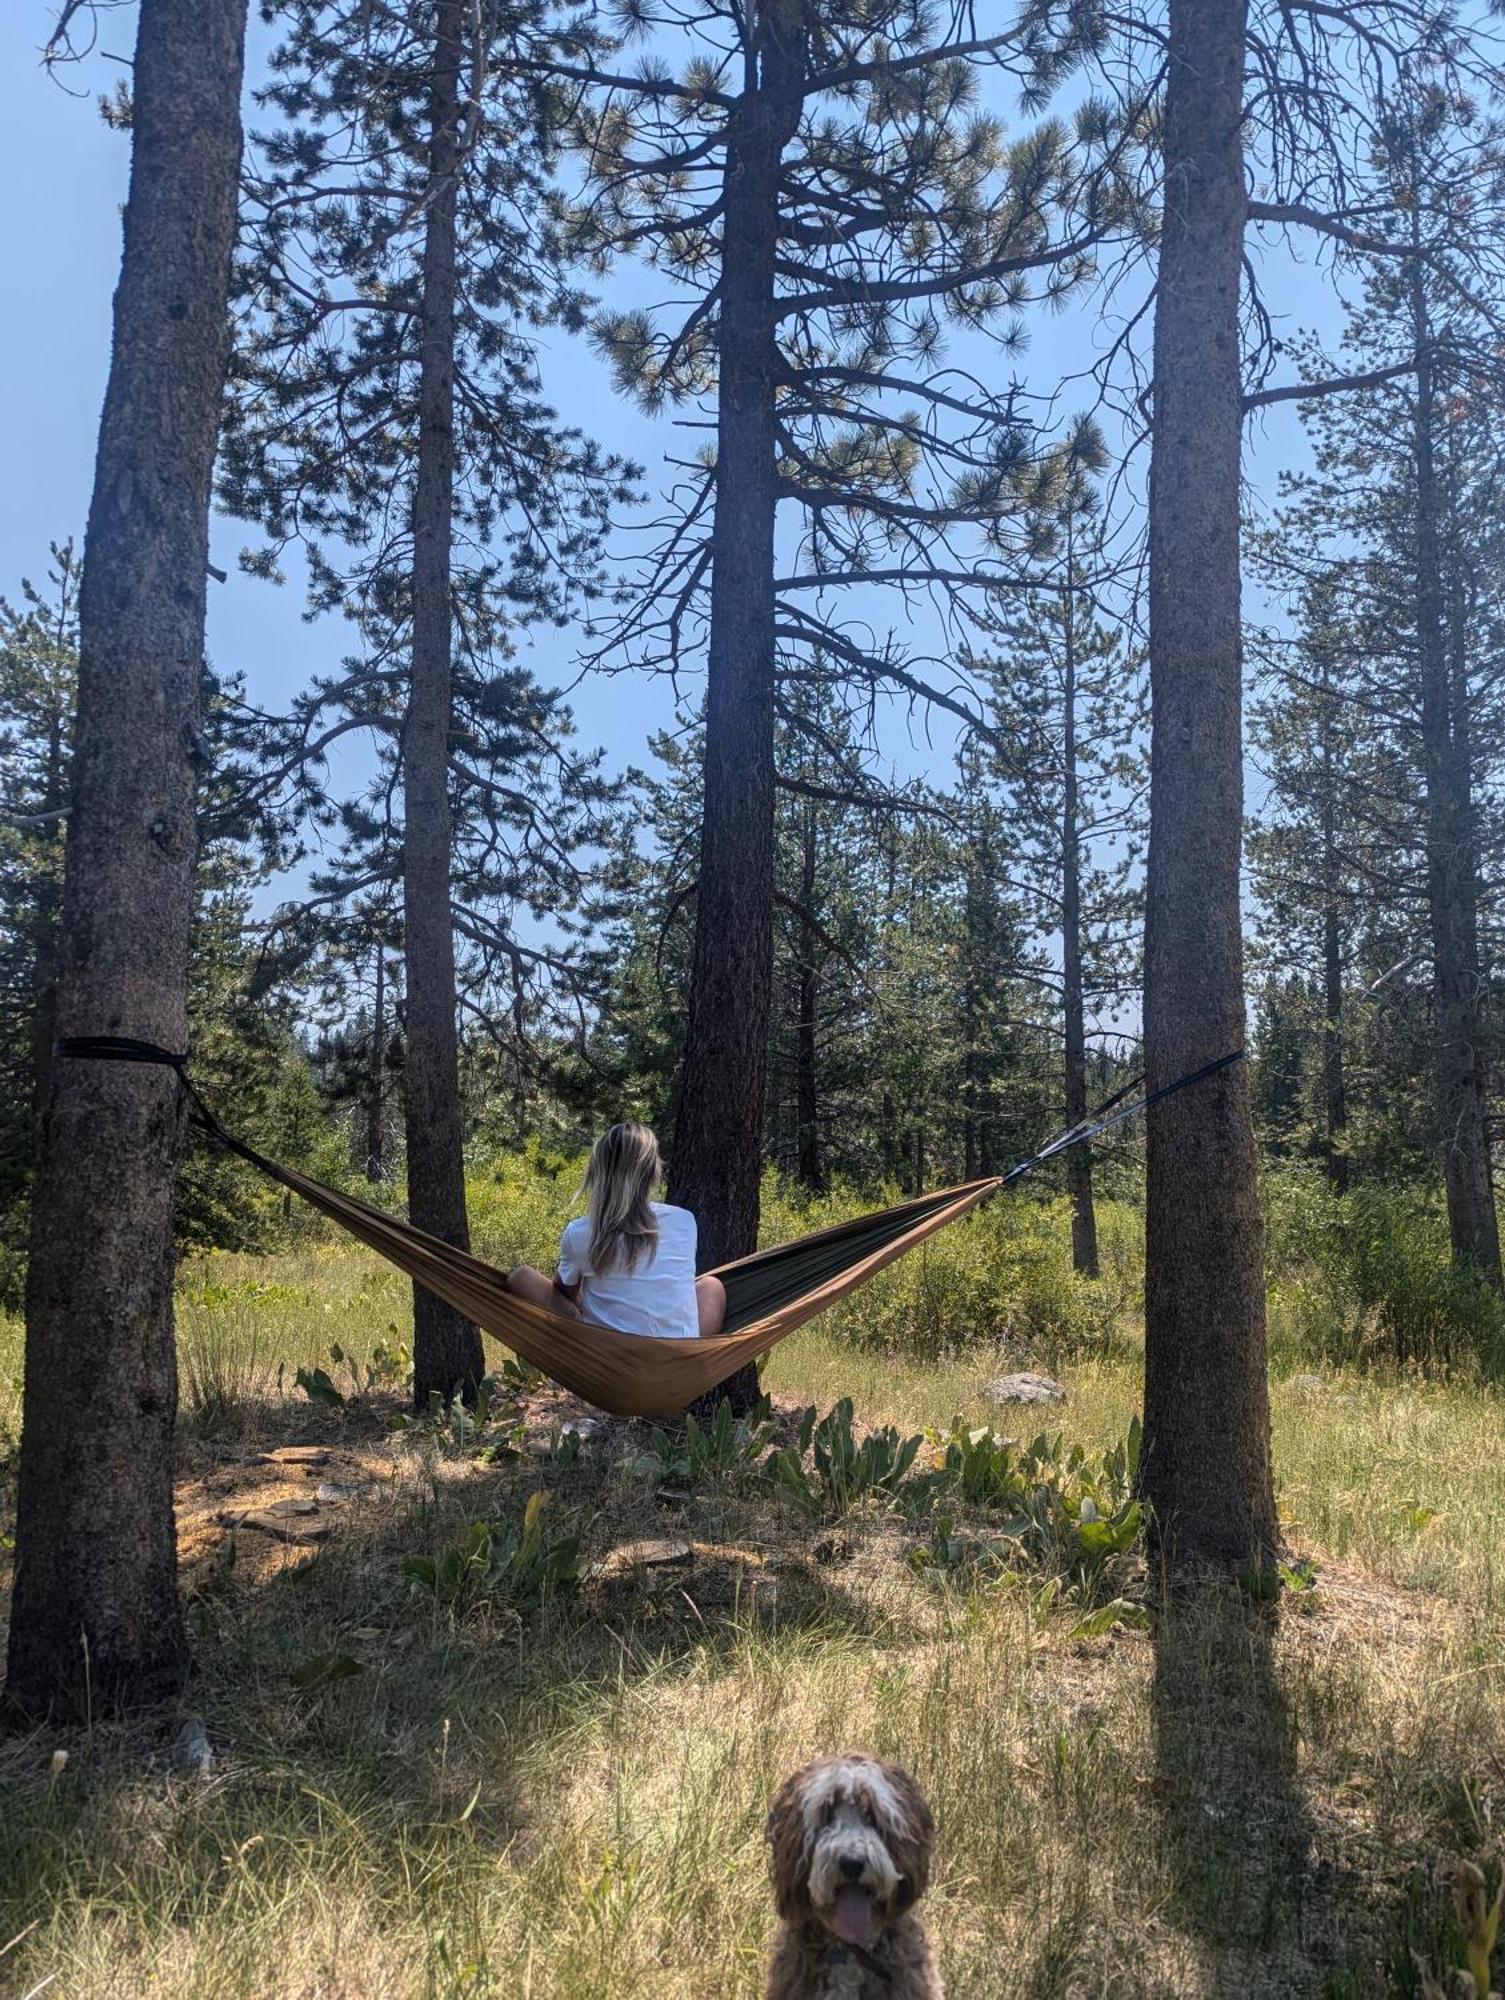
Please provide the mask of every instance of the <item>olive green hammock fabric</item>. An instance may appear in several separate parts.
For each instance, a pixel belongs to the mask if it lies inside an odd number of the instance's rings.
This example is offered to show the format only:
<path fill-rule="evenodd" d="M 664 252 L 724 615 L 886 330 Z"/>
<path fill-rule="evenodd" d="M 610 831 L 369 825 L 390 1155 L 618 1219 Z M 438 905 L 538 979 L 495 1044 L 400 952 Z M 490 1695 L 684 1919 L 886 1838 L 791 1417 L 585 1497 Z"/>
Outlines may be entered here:
<path fill-rule="evenodd" d="M 511 1295 L 503 1272 L 392 1215 L 268 1159 L 226 1131 L 186 1074 L 186 1056 L 123 1037 L 79 1037 L 58 1042 L 58 1056 L 155 1064 L 174 1068 L 210 1137 L 312 1206 L 555 1380 L 607 1413 L 630 1417 L 673 1416 L 888 1265 L 1035 1167 L 1242 1059 L 1242 1050 L 1223 1056 L 1127 1105 L 1133 1084 L 1011 1172 L 929 1194 L 729 1263 L 715 1272 L 727 1289 L 725 1331 L 710 1339 L 659 1339 L 622 1333 L 551 1312 Z"/>

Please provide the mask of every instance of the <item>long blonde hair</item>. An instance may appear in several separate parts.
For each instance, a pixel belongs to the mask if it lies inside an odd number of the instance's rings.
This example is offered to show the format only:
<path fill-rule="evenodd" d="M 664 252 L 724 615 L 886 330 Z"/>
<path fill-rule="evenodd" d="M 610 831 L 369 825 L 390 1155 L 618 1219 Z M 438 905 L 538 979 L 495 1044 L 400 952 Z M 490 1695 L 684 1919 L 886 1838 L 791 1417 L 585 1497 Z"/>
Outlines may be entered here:
<path fill-rule="evenodd" d="M 590 1233 L 589 1257 L 592 1269 L 600 1275 L 622 1263 L 630 1273 L 646 1251 L 650 1261 L 657 1251 L 660 1227 L 650 1204 L 663 1170 L 657 1138 L 648 1127 L 631 1122 L 615 1124 L 594 1144 L 585 1177 Z"/>

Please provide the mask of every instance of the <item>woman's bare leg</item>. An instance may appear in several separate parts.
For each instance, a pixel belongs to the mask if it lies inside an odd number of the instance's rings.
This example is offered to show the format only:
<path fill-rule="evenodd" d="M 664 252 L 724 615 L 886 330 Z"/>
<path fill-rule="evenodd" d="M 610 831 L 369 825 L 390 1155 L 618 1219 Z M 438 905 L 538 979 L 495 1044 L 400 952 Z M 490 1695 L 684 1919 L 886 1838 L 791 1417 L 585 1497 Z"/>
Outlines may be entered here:
<path fill-rule="evenodd" d="M 709 1338 L 720 1334 L 724 1324 L 727 1306 L 726 1289 L 719 1279 L 711 1275 L 703 1275 L 696 1280 L 696 1293 L 700 1338 Z"/>
<path fill-rule="evenodd" d="M 571 1300 L 560 1292 L 549 1277 L 534 1267 L 524 1265 L 512 1271 L 507 1280 L 507 1290 L 513 1295 L 567 1318 L 583 1319 L 583 1315 Z"/>

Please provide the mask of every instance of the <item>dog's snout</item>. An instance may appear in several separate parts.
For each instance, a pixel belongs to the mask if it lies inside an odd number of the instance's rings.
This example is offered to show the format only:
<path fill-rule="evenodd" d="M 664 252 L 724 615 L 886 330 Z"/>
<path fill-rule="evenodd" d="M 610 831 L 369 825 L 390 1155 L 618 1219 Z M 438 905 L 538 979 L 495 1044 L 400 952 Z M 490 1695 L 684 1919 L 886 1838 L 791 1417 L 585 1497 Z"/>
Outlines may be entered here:
<path fill-rule="evenodd" d="M 848 1854 L 841 1857 L 840 1868 L 842 1876 L 846 1881 L 856 1883 L 862 1878 L 866 1864 L 864 1856 Z"/>

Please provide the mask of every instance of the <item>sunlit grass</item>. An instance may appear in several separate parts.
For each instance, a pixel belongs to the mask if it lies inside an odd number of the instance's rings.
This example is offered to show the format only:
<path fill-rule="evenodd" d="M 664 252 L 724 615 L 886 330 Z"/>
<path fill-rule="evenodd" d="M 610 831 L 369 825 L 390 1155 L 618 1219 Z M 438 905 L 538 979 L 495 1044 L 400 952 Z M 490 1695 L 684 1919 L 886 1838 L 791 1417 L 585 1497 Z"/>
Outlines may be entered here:
<path fill-rule="evenodd" d="M 1039 1577 L 974 1585 L 927 1576 L 909 1561 L 924 1530 L 868 1510 L 831 1529 L 791 1518 L 755 1487 L 706 1487 L 686 1511 L 664 1512 L 626 1465 L 638 1442 L 593 1447 L 581 1460 L 476 1464 L 389 1429 L 397 1397 L 317 1411 L 292 1387 L 295 1369 L 370 1354 L 406 1330 L 406 1282 L 332 1240 L 274 1258 L 196 1258 L 181 1283 L 185 1585 L 199 1669 L 184 1708 L 203 1717 L 220 1759 L 208 1784 L 172 1776 L 163 1759 L 180 1715 L 11 1738 L 0 1747 L 0 1944 L 0 1990 L 75 1995 L 365 2000 L 410 1994 L 752 2000 L 771 1920 L 760 1831 L 769 1792 L 797 1759 L 858 1744 L 909 1763 L 938 1810 L 942 1867 L 925 1907 L 955 1996 L 1091 1996 L 1412 1994 L 1412 1946 L 1442 1962 L 1447 1908 L 1436 1871 L 1454 1852 L 1484 1848 L 1505 1807 L 1505 1632 L 1494 1585 L 1505 1526 L 1500 1400 L 1486 1389 L 1322 1372 L 1274 1383 L 1274 1448 L 1286 1534 L 1317 1575 L 1277 1616 L 1228 1596 L 1155 1607 L 1158 1630 L 1073 1642 L 1070 1617 L 1042 1606 Z M 931 1358 L 864 1345 L 848 1311 L 796 1334 L 772 1358 L 767 1384 L 784 1405 L 852 1397 L 862 1421 L 910 1430 L 964 1418 L 1024 1437 L 1057 1429 L 1099 1450 L 1123 1435 L 1141 1387 L 1131 1313 L 1107 1344 L 955 1340 Z M 413 1592 L 400 1558 L 447 1547 L 475 1519 L 507 1519 L 540 1488 L 593 1559 L 633 1534 L 685 1536 L 695 1562 L 516 1613 L 484 1605 L 459 1615 Z M 263 1445 L 321 1439 L 366 1489 L 317 1555 L 227 1536 L 216 1515 L 254 1480 Z M 524 1213 L 507 1221 L 507 1183 L 478 1203 L 486 1255 L 540 1256 L 571 1189 L 518 1176 Z M 985 1398 L 989 1379 L 1025 1365 L 1050 1368 L 1069 1388 L 1064 1406 L 998 1409 Z M 336 1652 L 358 1662 L 357 1675 L 305 1695 L 287 1677 L 303 1661 Z M 0 1320 L 0 1398 L 19 1374 L 19 1327 Z"/>

